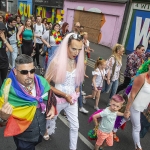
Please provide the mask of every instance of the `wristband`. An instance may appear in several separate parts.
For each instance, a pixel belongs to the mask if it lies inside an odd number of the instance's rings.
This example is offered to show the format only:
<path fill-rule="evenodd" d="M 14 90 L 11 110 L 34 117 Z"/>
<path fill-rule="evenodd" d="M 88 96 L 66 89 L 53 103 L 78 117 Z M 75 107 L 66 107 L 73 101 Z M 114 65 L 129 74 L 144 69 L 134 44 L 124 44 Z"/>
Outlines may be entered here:
<path fill-rule="evenodd" d="M 6 40 L 5 39 L 4 44 L 7 44 L 9 42 Z"/>

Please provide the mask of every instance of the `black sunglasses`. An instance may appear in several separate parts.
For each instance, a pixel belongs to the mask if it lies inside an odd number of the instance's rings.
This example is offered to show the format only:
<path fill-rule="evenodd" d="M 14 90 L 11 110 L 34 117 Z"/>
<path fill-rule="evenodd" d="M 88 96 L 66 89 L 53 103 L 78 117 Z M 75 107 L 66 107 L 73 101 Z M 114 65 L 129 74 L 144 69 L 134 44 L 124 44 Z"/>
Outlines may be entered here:
<path fill-rule="evenodd" d="M 16 70 L 18 71 L 23 75 L 27 75 L 30 71 L 30 75 L 31 74 L 35 73 L 35 69 L 30 69 L 32 70 Z"/>
<path fill-rule="evenodd" d="M 72 34 L 69 38 L 69 39 L 73 39 L 81 41 L 82 39 L 83 41 L 83 37 L 81 35 L 77 34 Z"/>

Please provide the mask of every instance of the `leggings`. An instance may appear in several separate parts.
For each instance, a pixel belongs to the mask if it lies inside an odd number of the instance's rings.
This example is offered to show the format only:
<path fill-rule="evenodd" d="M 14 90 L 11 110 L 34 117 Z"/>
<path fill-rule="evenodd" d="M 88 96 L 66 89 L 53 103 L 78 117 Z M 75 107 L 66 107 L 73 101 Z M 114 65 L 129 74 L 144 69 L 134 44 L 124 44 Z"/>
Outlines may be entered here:
<path fill-rule="evenodd" d="M 141 112 L 136 110 L 131 106 L 130 112 L 131 112 L 130 118 L 132 123 L 132 136 L 134 141 L 135 147 L 136 149 L 137 147 L 141 149 L 140 138 L 140 133 L 141 127 L 140 118 Z"/>
<path fill-rule="evenodd" d="M 8 67 L 1 69 L 0 70 L 0 87 L 1 87 L 3 83 L 7 76 L 8 71 Z"/>
<path fill-rule="evenodd" d="M 36 43 L 36 48 L 35 49 L 36 53 L 34 57 L 33 56 L 33 60 L 37 59 L 36 60 L 37 65 L 39 65 L 39 53 L 40 55 L 39 51 L 42 47 L 43 44 Z"/>
<path fill-rule="evenodd" d="M 27 54 L 25 55 L 31 56 L 31 54 L 33 51 L 33 40 L 24 40 L 23 38 L 23 42 L 22 40 L 23 44 L 21 48 L 22 50 L 22 54 Z"/>

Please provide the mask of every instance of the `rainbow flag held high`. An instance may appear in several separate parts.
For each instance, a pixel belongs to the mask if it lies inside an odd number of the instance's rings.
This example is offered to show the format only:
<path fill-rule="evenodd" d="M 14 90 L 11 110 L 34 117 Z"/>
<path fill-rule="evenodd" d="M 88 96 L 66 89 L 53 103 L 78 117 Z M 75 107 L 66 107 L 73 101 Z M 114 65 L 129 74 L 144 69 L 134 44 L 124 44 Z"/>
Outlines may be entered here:
<path fill-rule="evenodd" d="M 8 97 L 8 101 L 11 105 L 13 107 L 13 111 L 11 116 L 9 118 L 5 129 L 4 134 L 5 137 L 10 136 L 14 136 L 24 132 L 29 126 L 31 123 L 33 119 L 37 108 L 41 108 L 41 112 L 43 112 L 44 113 L 46 109 L 46 105 L 42 102 L 48 100 L 48 91 L 50 90 L 50 86 L 48 82 L 43 77 L 36 75 L 35 75 L 34 79 L 36 91 L 36 97 L 32 97 L 34 96 L 28 94 L 19 83 L 16 78 L 14 74 L 14 71 L 12 70 L 9 75 L 7 79 L 4 82 L 1 88 L 0 93 L 0 110 L 5 102 L 5 97 L 4 89 L 11 83 L 10 89 Z"/>

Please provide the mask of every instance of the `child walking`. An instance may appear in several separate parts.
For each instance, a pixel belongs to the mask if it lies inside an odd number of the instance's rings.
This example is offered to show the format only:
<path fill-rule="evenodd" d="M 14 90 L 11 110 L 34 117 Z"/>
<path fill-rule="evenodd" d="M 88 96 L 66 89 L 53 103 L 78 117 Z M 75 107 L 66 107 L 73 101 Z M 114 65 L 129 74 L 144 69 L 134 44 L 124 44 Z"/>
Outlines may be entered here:
<path fill-rule="evenodd" d="M 113 130 L 115 122 L 117 116 L 123 116 L 124 114 L 120 112 L 118 112 L 119 108 L 120 110 L 122 106 L 124 102 L 124 101 L 123 97 L 119 95 L 115 95 L 111 98 L 110 105 L 110 106 L 105 109 L 101 112 L 97 114 L 93 115 L 93 120 L 95 124 L 96 127 L 98 128 L 97 133 L 97 140 L 95 146 L 95 150 L 104 150 L 103 148 L 106 146 L 113 146 L 113 134 L 112 130 Z M 99 125 L 97 119 L 100 118 L 101 116 L 101 120 Z"/>
<path fill-rule="evenodd" d="M 100 95 L 102 88 L 103 84 L 103 80 L 107 77 L 105 77 L 106 73 L 106 69 L 105 71 L 106 65 L 106 60 L 100 57 L 99 57 L 96 62 L 95 65 L 95 69 L 92 73 L 93 77 L 92 82 L 92 95 L 85 96 L 83 97 L 83 101 L 84 105 L 86 103 L 86 99 L 92 98 L 95 99 L 96 97 L 96 100 L 94 108 L 95 110 L 99 110 L 98 104 L 99 104 Z M 110 79 L 108 76 L 107 79 L 106 78 L 108 84 L 110 83 Z"/>

